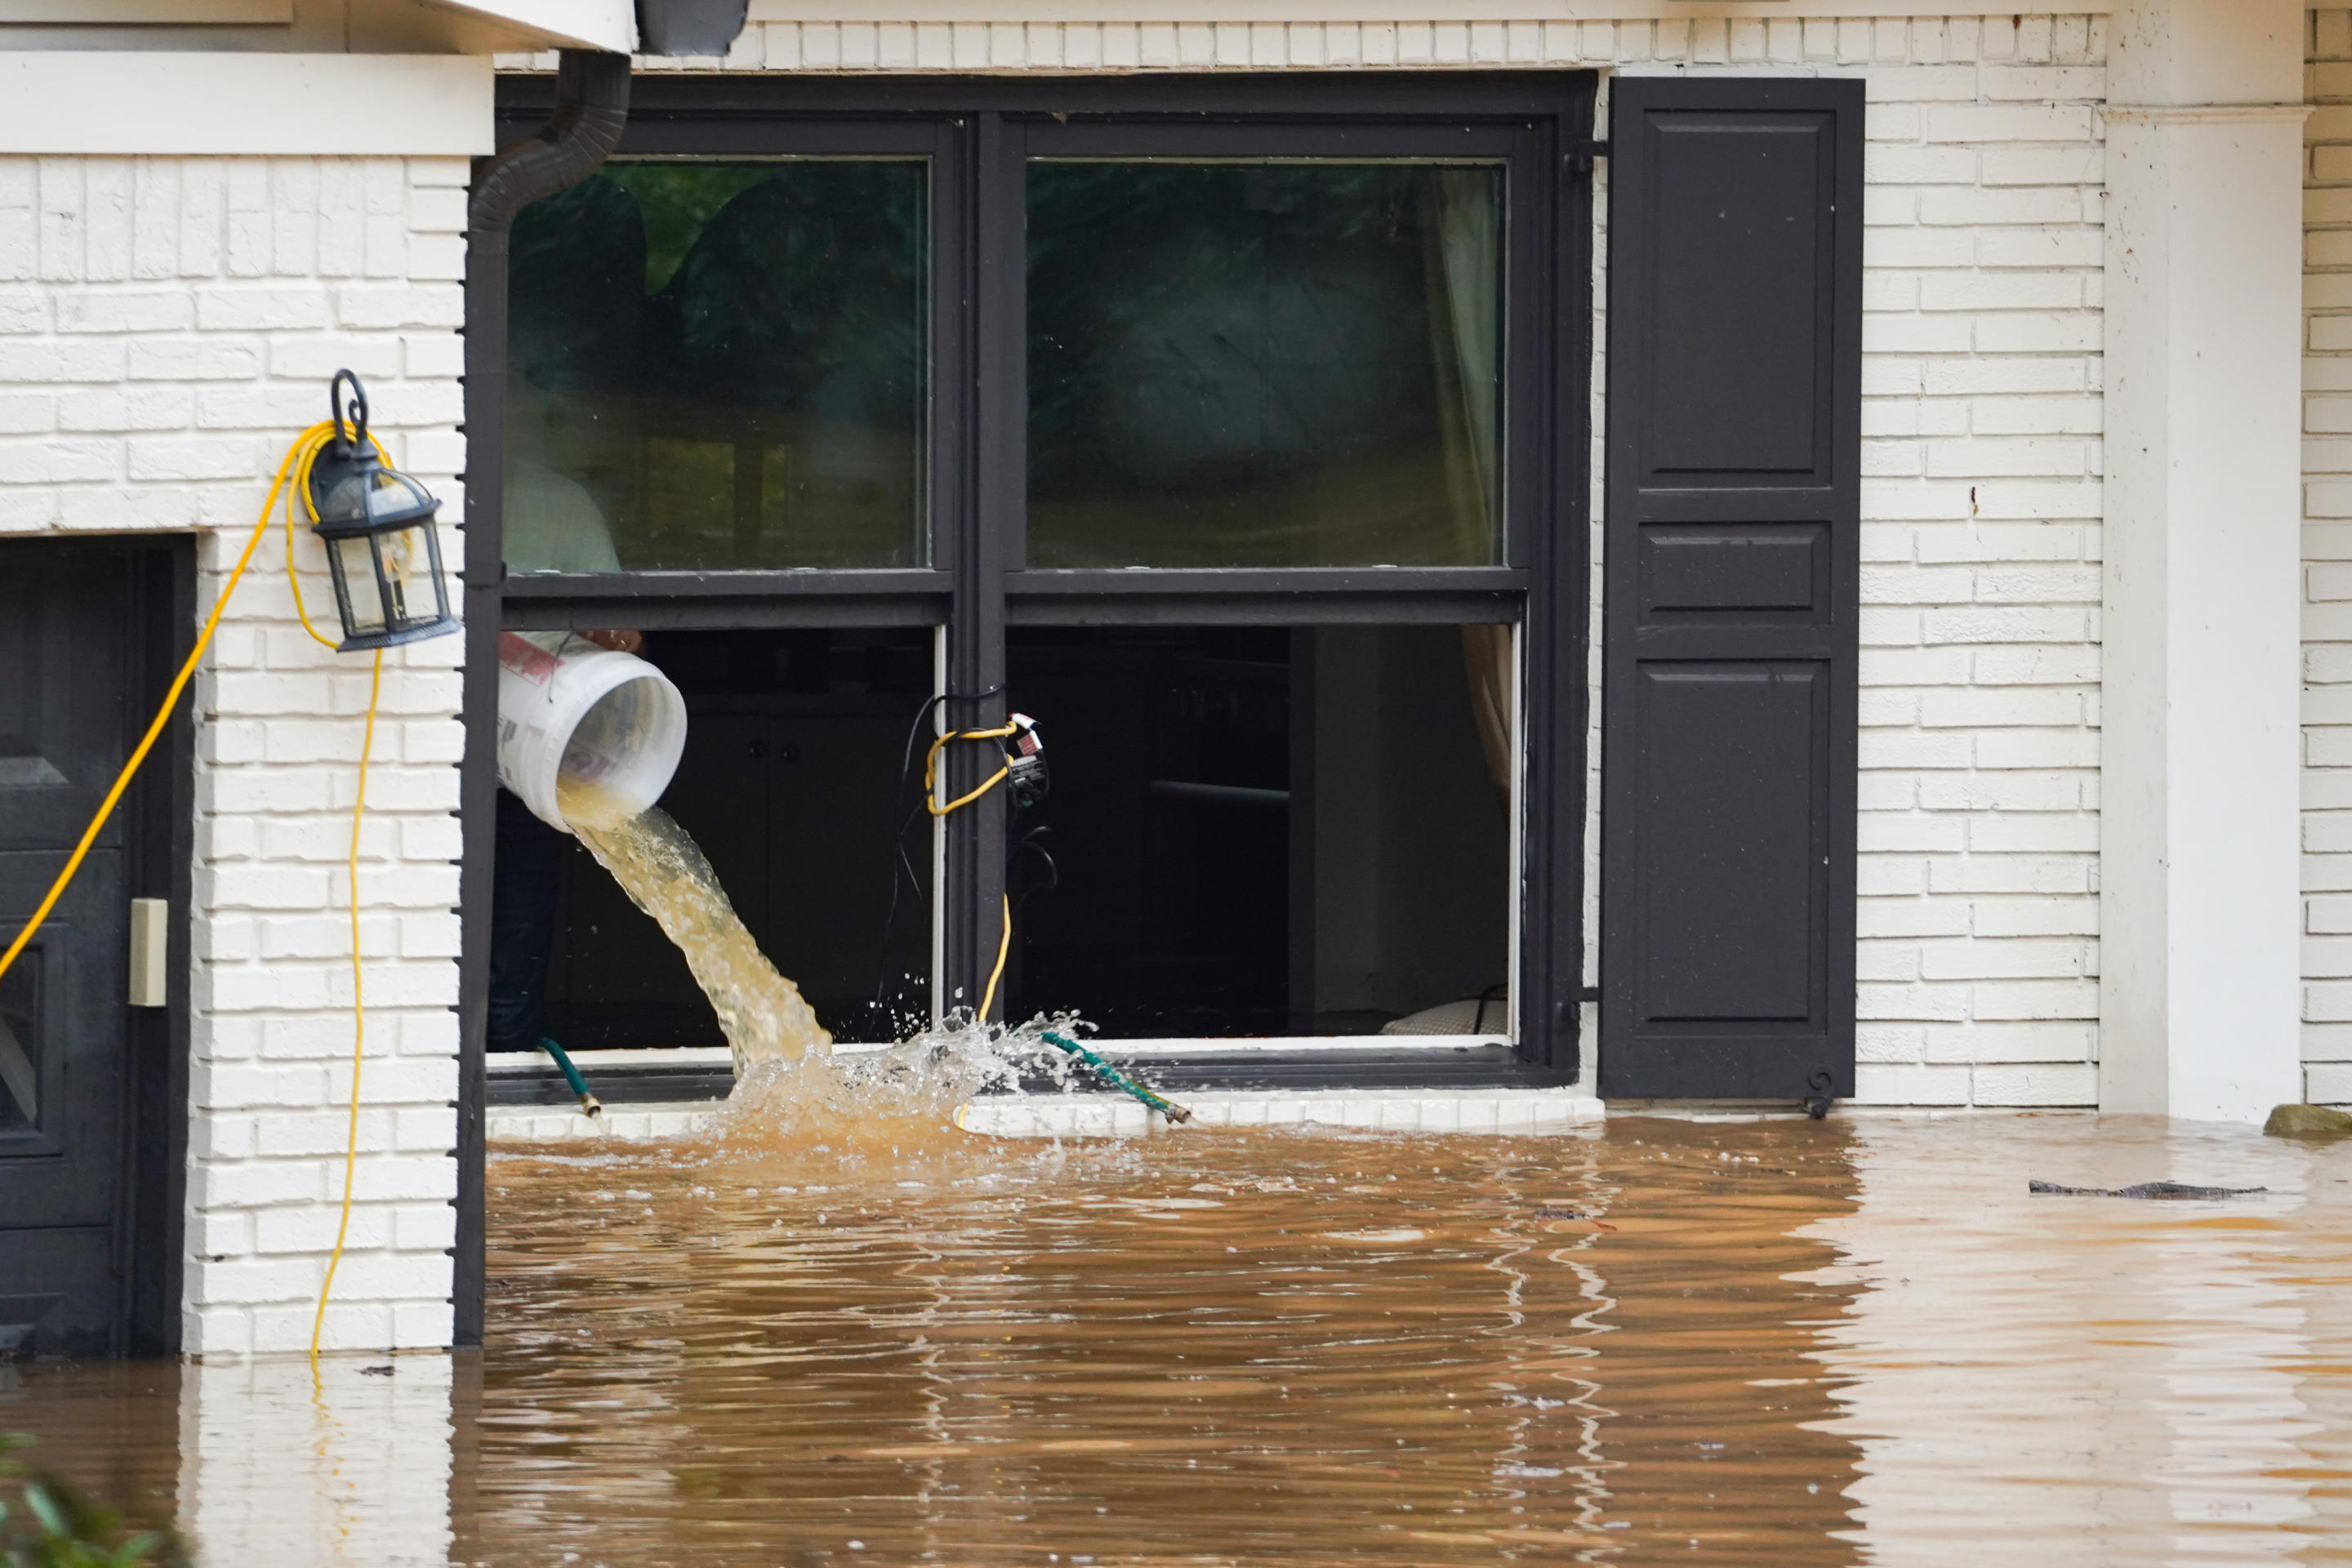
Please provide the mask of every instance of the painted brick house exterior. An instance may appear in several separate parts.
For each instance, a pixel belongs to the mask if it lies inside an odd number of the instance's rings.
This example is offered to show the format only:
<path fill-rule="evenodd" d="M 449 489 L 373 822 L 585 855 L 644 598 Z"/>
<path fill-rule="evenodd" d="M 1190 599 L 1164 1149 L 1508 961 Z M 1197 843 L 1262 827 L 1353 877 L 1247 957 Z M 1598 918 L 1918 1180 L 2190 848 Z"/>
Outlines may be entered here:
<path fill-rule="evenodd" d="M 2103 772 L 2117 765 L 2103 741 L 2103 607 L 2116 594 L 2102 542 L 2112 511 L 2107 304 L 2117 261 L 2109 148 L 2117 22 L 2105 13 L 1980 16 L 1709 14 L 1381 20 L 1024 20 L 1014 7 L 932 6 L 939 19 L 816 18 L 762 4 L 727 58 L 639 61 L 645 72 L 1117 73 L 1568 68 L 1622 77 L 1663 74 L 1859 77 L 1867 85 L 1856 1102 L 1910 1107 L 2092 1107 L 2143 1104 L 2102 1089 Z M 477 50 L 435 126 L 462 124 L 461 145 L 323 155 L 0 146 L 0 536 L 194 531 L 205 605 L 239 549 L 286 439 L 321 416 L 325 376 L 346 364 L 366 375 L 393 457 L 441 496 L 450 559 L 463 521 L 466 157 L 490 152 L 490 71 L 551 70 L 555 56 Z M 205 1354 L 299 1349 L 335 1224 L 350 1042 L 343 859 L 365 667 L 315 647 L 294 619 L 274 531 L 232 606 L 198 684 L 184 1351 Z M 457 1047 L 460 643 L 449 638 L 387 658 L 361 870 L 370 1042 L 353 1226 L 325 1338 L 343 1348 L 449 1343 Z M 2316 1101 L 2352 1101 L 2352 32 L 2345 13 L 2214 8 L 2247 29 L 2300 16 L 2309 79 L 2304 346 L 2301 1081 L 2287 1088 Z M 107 39 L 0 26 L 11 68 L 39 72 L 45 49 L 107 47 Z M 312 604 L 327 599 L 316 545 L 295 545 Z M 1607 266 L 1606 173 L 1595 178 L 1596 253 Z M 1607 414 L 1594 366 L 1595 471 Z M 1588 834 L 1588 900 L 1599 885 L 1598 832 Z M 140 51 L 173 46 L 133 28 Z"/>

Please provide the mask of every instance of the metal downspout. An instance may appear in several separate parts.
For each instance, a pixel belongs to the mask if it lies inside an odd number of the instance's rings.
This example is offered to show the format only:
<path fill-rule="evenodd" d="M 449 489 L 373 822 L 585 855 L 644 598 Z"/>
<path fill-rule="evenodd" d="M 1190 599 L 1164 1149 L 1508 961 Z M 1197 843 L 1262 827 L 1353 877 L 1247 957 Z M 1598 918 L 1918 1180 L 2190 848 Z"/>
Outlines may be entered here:
<path fill-rule="evenodd" d="M 464 721 L 468 742 L 461 776 L 461 821 L 467 825 L 461 860 L 460 1037 L 453 1295 L 455 1345 L 478 1348 L 483 1341 L 485 1289 L 485 1086 L 489 914 L 493 886 L 497 776 L 488 740 L 494 733 L 502 579 L 501 521 L 509 240 L 513 218 L 526 205 L 584 181 L 615 150 L 626 123 L 630 84 L 629 56 L 567 49 L 561 54 L 556 102 L 546 125 L 533 136 L 474 163 L 468 217 L 465 302 Z"/>

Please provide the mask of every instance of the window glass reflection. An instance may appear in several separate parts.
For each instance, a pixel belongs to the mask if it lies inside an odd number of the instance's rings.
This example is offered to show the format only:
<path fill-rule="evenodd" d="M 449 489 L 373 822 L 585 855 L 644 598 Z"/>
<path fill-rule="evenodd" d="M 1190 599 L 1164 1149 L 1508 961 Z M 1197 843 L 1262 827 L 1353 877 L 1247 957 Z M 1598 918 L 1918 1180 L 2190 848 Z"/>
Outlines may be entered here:
<path fill-rule="evenodd" d="M 926 167 L 918 161 L 814 160 L 758 163 L 614 162 L 592 180 L 529 206 L 515 221 L 510 276 L 505 549 L 510 572 L 920 565 L 924 558 L 921 444 L 926 388 Z"/>
<path fill-rule="evenodd" d="M 1036 162 L 1028 169 L 1028 564 L 1038 567 L 1485 564 L 1499 560 L 1501 169 L 1438 164 Z"/>

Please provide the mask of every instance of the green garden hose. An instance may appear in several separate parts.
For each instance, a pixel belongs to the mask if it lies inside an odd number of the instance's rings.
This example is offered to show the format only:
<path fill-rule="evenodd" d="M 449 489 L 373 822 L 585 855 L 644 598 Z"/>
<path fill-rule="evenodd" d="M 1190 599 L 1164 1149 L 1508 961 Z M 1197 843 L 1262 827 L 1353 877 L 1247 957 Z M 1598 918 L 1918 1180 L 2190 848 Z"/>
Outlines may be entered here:
<path fill-rule="evenodd" d="M 578 1098 L 583 1112 L 593 1119 L 600 1118 L 603 1107 L 592 1091 L 583 1077 L 561 1046 L 551 1038 L 542 1037 L 538 1043 L 541 1048 L 547 1052 L 559 1067 L 572 1089 Z"/>
<path fill-rule="evenodd" d="M 1108 1084 L 1129 1094 L 1150 1109 L 1160 1112 L 1171 1122 L 1180 1124 L 1192 1120 L 1191 1112 L 1137 1083 L 1094 1052 L 1079 1043 L 1048 1029 L 1042 1034 L 1045 1040 L 1085 1063 Z"/>

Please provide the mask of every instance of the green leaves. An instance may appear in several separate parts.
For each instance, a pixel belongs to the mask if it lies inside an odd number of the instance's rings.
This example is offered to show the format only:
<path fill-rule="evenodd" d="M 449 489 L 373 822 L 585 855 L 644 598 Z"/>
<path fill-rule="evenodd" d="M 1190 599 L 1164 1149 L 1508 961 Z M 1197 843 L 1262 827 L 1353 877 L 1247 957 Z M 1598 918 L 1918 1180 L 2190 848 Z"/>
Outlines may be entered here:
<path fill-rule="evenodd" d="M 173 1531 L 157 1530 L 128 1531 L 118 1514 L 93 1502 L 68 1483 L 10 1455 L 33 1447 L 35 1440 L 23 1435 L 0 1434 L 0 1568 L 191 1568 L 193 1557 Z"/>

